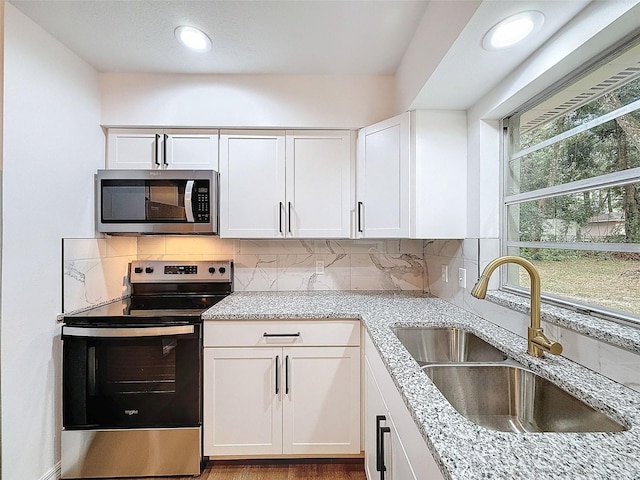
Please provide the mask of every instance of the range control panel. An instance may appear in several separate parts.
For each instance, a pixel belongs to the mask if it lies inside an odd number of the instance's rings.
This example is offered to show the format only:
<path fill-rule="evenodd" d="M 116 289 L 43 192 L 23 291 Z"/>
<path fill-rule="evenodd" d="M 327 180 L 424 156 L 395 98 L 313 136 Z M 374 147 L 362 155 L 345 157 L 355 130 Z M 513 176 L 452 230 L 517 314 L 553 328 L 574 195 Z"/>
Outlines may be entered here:
<path fill-rule="evenodd" d="M 155 260 L 147 260 L 145 261 L 134 261 L 130 263 L 129 270 L 129 279 L 131 283 L 190 282 L 231 282 L 233 275 L 233 262 L 230 260 L 216 261 L 199 260 L 195 261 Z"/>

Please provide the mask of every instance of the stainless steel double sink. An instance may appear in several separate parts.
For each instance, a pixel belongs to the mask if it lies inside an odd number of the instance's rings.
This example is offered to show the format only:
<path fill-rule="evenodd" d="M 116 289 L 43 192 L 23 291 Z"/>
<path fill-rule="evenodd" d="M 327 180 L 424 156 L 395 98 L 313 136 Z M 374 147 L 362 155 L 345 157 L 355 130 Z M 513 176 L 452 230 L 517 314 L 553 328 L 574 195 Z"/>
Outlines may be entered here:
<path fill-rule="evenodd" d="M 470 332 L 459 328 L 399 327 L 392 331 L 443 395 L 459 413 L 472 422 L 492 430 L 508 432 L 618 432 L 626 430 L 624 426 L 607 416 L 543 377 L 519 364 L 492 345 Z"/>

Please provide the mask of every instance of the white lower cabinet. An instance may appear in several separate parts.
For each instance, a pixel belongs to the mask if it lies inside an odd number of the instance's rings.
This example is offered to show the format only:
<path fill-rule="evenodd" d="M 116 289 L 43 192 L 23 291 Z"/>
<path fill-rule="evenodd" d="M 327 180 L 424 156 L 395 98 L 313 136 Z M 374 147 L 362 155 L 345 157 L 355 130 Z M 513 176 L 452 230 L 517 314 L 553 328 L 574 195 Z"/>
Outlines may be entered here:
<path fill-rule="evenodd" d="M 365 344 L 365 408 L 364 421 L 365 443 L 365 469 L 368 480 L 439 480 L 444 479 L 426 444 L 405 405 L 370 338 L 366 335 Z"/>
<path fill-rule="evenodd" d="M 360 366 L 359 321 L 336 321 L 334 333 L 327 335 L 326 330 L 333 321 L 294 323 L 290 322 L 206 321 L 205 327 L 204 372 L 204 454 L 210 457 L 244 457 L 281 455 L 343 455 L 360 453 Z"/>

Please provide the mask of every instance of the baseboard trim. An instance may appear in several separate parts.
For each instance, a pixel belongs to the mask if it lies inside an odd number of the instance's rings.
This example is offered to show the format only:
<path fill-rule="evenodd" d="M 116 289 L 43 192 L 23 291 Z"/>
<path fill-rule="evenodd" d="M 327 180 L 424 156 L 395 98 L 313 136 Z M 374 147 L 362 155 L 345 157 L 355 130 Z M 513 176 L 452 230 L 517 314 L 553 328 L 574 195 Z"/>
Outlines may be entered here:
<path fill-rule="evenodd" d="M 61 477 L 61 462 L 58 462 L 57 464 L 42 476 L 41 476 L 39 480 L 59 480 Z"/>
<path fill-rule="evenodd" d="M 364 465 L 364 457 L 340 458 L 333 457 L 329 458 L 321 458 L 255 458 L 233 459 L 228 458 L 224 459 L 219 459 L 209 458 L 207 464 L 212 465 L 283 465 L 306 464 L 355 464 Z"/>

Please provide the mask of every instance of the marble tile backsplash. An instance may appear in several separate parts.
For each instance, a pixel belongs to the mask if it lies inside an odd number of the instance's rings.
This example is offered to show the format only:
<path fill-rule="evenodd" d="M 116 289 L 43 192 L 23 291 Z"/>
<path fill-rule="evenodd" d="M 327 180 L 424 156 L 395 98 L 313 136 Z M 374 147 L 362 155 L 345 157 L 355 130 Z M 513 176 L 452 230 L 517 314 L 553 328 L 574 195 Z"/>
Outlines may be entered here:
<path fill-rule="evenodd" d="M 402 290 L 425 291 L 424 240 L 232 240 L 201 236 L 158 236 L 124 237 L 113 236 L 99 239 L 63 239 L 63 310 L 67 312 L 84 308 L 118 298 L 128 293 L 126 282 L 127 265 L 131 260 L 160 259 L 234 259 L 234 291 L 380 290 Z"/>
<path fill-rule="evenodd" d="M 214 237 L 139 237 L 138 242 L 138 259 L 195 258 L 233 258 L 235 271 L 234 284 L 235 291 L 291 291 L 324 290 L 424 290 L 424 269 L 423 240 L 227 240 Z"/>
<path fill-rule="evenodd" d="M 129 290 L 126 280 L 129 262 L 137 258 L 137 243 L 135 237 L 108 237 L 99 239 L 63 239 L 63 263 L 62 267 L 63 277 L 63 300 L 62 311 L 67 312 L 84 309 L 99 304 L 127 295 Z"/>

